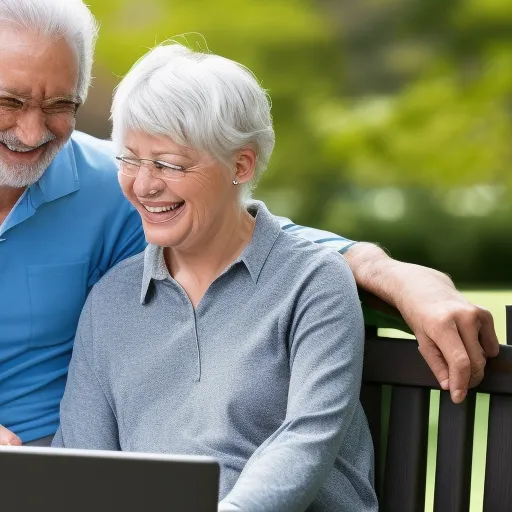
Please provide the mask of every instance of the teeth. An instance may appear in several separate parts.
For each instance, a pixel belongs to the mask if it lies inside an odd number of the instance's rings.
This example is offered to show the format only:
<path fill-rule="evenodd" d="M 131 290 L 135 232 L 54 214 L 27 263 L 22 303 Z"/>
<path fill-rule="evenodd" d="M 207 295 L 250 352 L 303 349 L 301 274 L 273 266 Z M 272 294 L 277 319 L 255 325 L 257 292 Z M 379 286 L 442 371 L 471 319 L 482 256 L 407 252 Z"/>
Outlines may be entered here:
<path fill-rule="evenodd" d="M 14 152 L 28 152 L 33 150 L 35 148 L 19 148 L 15 146 L 12 146 L 7 143 L 5 143 L 8 149 Z"/>
<path fill-rule="evenodd" d="M 177 204 L 170 206 L 156 207 L 152 207 L 145 205 L 144 206 L 146 210 L 152 213 L 159 213 L 164 212 L 171 211 L 175 209 L 180 206 L 181 206 L 182 203 L 177 203 Z"/>

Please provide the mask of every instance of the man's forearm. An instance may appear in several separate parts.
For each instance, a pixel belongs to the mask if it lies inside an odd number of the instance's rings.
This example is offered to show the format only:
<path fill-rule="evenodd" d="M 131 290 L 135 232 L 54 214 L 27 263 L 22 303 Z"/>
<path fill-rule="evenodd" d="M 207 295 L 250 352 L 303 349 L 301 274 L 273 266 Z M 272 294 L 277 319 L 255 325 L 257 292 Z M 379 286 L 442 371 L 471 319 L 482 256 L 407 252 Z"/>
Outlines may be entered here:
<path fill-rule="evenodd" d="M 344 256 L 354 275 L 358 286 L 363 290 L 372 294 L 401 311 L 405 308 L 403 302 L 407 295 L 404 291 L 421 286 L 430 288 L 434 286 L 439 293 L 439 287 L 455 292 L 455 288 L 450 278 L 444 274 L 436 270 L 421 266 L 397 261 L 388 256 L 380 247 L 370 243 L 361 242 L 356 244 L 347 251 Z"/>
<path fill-rule="evenodd" d="M 354 243 L 340 236 L 293 224 L 290 220 L 282 219 L 282 229 L 293 229 L 293 233 L 311 241 L 329 245 L 342 253 L 351 268 L 360 291 L 360 296 L 367 305 L 390 315 L 396 315 L 396 309 L 417 338 L 420 351 L 435 375 L 443 389 L 450 389 L 454 401 L 459 402 L 464 398 L 468 385 L 475 385 L 482 379 L 487 357 L 498 355 L 499 347 L 491 314 L 485 309 L 470 303 L 458 292 L 450 278 L 437 270 L 394 260 L 376 245 L 362 242 Z"/>
<path fill-rule="evenodd" d="M 452 398 L 456 402 L 462 401 L 466 394 L 468 385 L 474 385 L 481 381 L 487 357 L 497 356 L 499 346 L 494 328 L 492 316 L 487 310 L 469 303 L 456 289 L 450 278 L 444 274 L 433 269 L 394 260 L 378 247 L 368 243 L 359 243 L 348 249 L 344 255 L 354 274 L 357 283 L 360 288 L 384 301 L 398 310 L 417 338 L 420 351 L 438 380 L 443 389 L 450 389 Z"/>

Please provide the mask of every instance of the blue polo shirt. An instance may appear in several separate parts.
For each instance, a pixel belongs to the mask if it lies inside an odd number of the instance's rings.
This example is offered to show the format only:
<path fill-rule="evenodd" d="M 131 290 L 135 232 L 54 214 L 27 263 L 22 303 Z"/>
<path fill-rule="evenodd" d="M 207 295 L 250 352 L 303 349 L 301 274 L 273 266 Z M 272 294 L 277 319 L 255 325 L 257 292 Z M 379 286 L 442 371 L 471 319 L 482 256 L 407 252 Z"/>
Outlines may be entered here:
<path fill-rule="evenodd" d="M 78 319 L 86 298 L 93 285 L 116 263 L 143 250 L 145 242 L 138 214 L 123 196 L 117 180 L 117 169 L 111 144 L 76 131 L 38 182 L 28 188 L 0 227 L 0 424 L 13 431 L 25 442 L 54 434 L 59 424 L 59 403 L 62 397 Z"/>

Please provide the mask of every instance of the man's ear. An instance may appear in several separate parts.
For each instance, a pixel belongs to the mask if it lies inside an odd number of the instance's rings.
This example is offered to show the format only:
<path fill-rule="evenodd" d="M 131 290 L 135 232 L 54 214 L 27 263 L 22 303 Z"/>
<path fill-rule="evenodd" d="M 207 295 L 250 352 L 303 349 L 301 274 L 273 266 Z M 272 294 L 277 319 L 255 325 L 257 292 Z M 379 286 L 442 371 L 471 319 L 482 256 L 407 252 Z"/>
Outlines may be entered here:
<path fill-rule="evenodd" d="M 249 181 L 253 178 L 255 170 L 256 164 L 256 153 L 252 148 L 248 147 L 243 149 L 238 153 L 238 157 L 235 164 L 236 173 L 234 179 L 239 183 L 245 183 Z"/>

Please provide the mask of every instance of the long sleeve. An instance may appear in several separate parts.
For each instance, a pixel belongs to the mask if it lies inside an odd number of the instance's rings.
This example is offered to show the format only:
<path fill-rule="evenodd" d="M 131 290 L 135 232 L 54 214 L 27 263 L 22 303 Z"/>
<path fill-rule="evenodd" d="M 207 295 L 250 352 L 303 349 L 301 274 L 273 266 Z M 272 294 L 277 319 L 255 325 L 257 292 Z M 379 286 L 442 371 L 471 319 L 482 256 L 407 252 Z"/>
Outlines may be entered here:
<path fill-rule="evenodd" d="M 70 363 L 67 383 L 65 391 L 60 407 L 60 425 L 51 446 L 61 447 L 112 450 L 119 450 L 117 423 L 113 410 L 101 386 L 94 368 L 93 352 L 92 305 L 94 292 L 92 292 L 85 305 L 81 315 L 75 340 L 72 358 Z"/>
<path fill-rule="evenodd" d="M 348 267 L 339 256 L 333 254 L 319 260 L 298 295 L 290 322 L 290 378 L 287 411 L 284 422 L 252 455 L 232 490 L 219 505 L 219 511 L 240 511 L 247 512 L 266 511 L 281 512 L 304 511 L 314 499 L 330 472 L 347 432 L 353 425 L 353 419 L 358 406 L 362 368 L 364 336 L 363 318 L 354 280 Z"/>

